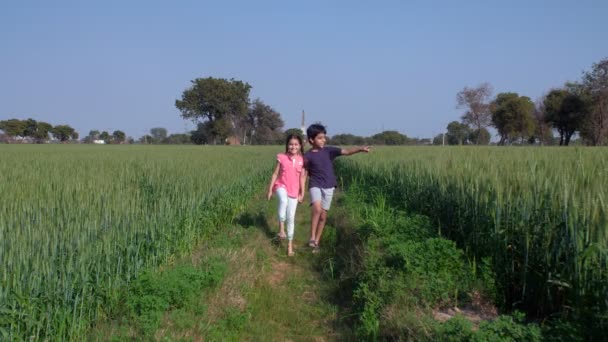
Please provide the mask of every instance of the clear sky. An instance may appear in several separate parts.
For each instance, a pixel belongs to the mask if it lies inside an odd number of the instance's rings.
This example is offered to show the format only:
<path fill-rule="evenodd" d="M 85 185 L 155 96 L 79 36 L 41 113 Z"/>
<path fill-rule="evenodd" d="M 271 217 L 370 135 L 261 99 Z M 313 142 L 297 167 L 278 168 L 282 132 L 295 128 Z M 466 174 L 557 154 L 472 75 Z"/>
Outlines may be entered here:
<path fill-rule="evenodd" d="M 235 78 L 252 84 L 251 98 L 260 98 L 281 113 L 287 128 L 300 126 L 301 111 L 306 110 L 307 122 L 320 121 L 327 125 L 330 135 L 347 132 L 359 135 L 372 135 L 383 130 L 396 130 L 413 137 L 430 137 L 444 130 L 448 122 L 459 119 L 462 110 L 456 108 L 456 93 L 464 87 L 487 82 L 493 85 L 495 92 L 512 91 L 536 99 L 553 87 L 559 87 L 567 80 L 579 80 L 582 72 L 608 55 L 608 0 L 551 1 L 312 1 L 31 1 L 3 0 L 0 4 L 0 120 L 29 117 L 54 124 L 70 124 L 84 136 L 92 129 L 113 131 L 119 129 L 136 138 L 156 127 L 165 127 L 173 134 L 194 128 L 191 123 L 182 119 L 174 104 L 193 79 L 201 77 Z"/>

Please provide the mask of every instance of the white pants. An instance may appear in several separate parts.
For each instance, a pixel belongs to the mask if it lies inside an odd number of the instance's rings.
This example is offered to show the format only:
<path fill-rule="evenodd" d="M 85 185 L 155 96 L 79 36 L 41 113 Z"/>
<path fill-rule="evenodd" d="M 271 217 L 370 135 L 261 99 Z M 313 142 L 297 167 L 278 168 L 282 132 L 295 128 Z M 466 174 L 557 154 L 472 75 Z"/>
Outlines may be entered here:
<path fill-rule="evenodd" d="M 295 215 L 298 202 L 298 198 L 292 198 L 288 197 L 286 189 L 282 188 L 278 188 L 276 191 L 276 194 L 279 200 L 278 213 L 278 217 L 280 222 L 286 222 L 287 236 L 289 241 L 293 240 Z"/>

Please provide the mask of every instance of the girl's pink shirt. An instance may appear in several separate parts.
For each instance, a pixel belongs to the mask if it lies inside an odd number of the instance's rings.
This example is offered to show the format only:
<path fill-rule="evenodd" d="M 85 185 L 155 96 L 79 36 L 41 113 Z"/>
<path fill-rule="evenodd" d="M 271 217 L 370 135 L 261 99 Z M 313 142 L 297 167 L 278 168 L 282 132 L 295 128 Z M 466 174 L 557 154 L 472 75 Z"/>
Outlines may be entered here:
<path fill-rule="evenodd" d="M 286 153 L 281 153 L 276 156 L 280 166 L 278 179 L 275 182 L 273 189 L 274 192 L 278 188 L 285 188 L 289 197 L 293 198 L 297 198 L 299 194 L 300 182 L 300 177 L 303 167 L 303 157 L 299 155 L 292 156 Z"/>

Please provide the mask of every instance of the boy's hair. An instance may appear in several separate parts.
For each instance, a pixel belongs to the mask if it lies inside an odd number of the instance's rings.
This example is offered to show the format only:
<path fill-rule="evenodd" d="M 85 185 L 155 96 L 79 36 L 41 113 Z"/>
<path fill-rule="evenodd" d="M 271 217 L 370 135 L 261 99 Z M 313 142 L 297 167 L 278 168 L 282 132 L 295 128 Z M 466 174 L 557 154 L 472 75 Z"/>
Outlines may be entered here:
<path fill-rule="evenodd" d="M 312 142 L 317 135 L 321 133 L 326 134 L 327 134 L 326 130 L 324 126 L 320 124 L 311 124 L 307 129 L 307 137 L 310 142 Z"/>
<path fill-rule="evenodd" d="M 303 140 L 301 136 L 297 134 L 290 134 L 288 135 L 287 136 L 285 146 L 285 152 L 288 153 L 289 146 L 289 142 L 293 139 L 297 139 L 299 141 L 300 145 L 300 153 L 303 154 L 304 152 Z"/>

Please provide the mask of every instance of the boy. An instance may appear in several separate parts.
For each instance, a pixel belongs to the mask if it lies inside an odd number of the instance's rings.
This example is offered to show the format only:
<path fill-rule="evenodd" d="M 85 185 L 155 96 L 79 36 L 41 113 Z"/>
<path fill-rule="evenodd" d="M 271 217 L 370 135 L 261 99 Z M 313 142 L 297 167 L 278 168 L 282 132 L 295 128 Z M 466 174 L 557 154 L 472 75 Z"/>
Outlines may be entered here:
<path fill-rule="evenodd" d="M 337 181 L 334 173 L 333 164 L 333 160 L 339 156 L 347 156 L 362 152 L 369 152 L 370 147 L 358 147 L 347 149 L 342 149 L 330 146 L 325 147 L 326 139 L 326 131 L 325 127 L 319 124 L 313 124 L 307 128 L 307 137 L 312 149 L 304 154 L 304 164 L 305 170 L 301 175 L 301 186 L 303 189 L 308 175 L 310 177 L 309 188 L 312 209 L 311 216 L 311 236 L 309 242 L 309 246 L 314 248 L 313 253 L 319 252 L 319 245 L 323 230 L 326 223 L 327 213 L 330 207 L 334 190 L 337 185 Z"/>

